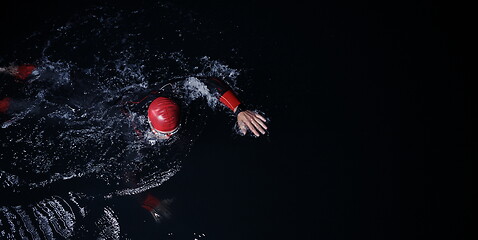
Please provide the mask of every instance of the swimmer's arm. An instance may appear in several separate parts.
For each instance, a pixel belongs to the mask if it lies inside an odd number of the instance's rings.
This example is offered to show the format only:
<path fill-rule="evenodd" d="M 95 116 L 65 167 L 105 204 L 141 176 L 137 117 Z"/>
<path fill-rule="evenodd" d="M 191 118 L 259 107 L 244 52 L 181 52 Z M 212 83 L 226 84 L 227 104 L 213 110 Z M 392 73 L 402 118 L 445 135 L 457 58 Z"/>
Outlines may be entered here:
<path fill-rule="evenodd" d="M 227 107 L 236 114 L 237 118 L 237 123 L 242 134 L 245 135 L 249 129 L 256 137 L 266 133 L 267 128 L 266 124 L 266 119 L 261 115 L 256 112 L 249 110 L 245 109 L 245 106 L 241 102 L 236 95 L 228 85 L 218 78 L 211 77 L 201 79 L 206 85 L 211 92 L 216 94 L 220 102 Z"/>
<path fill-rule="evenodd" d="M 241 103 L 241 102 L 236 95 L 228 85 L 223 81 L 219 78 L 215 77 L 199 77 L 198 79 L 204 83 L 207 87 L 209 91 L 211 94 L 216 96 L 221 103 L 232 111 L 234 112 L 238 109 L 237 108 Z"/>

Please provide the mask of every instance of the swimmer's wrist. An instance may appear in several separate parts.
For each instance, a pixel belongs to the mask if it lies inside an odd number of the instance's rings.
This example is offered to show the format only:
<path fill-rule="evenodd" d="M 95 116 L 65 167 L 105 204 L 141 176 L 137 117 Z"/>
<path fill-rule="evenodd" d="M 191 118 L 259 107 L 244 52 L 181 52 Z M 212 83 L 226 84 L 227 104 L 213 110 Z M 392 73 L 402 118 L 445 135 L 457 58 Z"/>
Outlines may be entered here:
<path fill-rule="evenodd" d="M 244 111 L 248 109 L 247 108 L 244 103 L 241 103 L 235 108 L 234 113 L 234 114 L 237 118 L 237 116 L 239 113 Z"/>
<path fill-rule="evenodd" d="M 219 97 L 219 101 L 225 106 L 234 112 L 235 112 L 236 108 L 241 104 L 241 101 L 240 101 L 232 90 L 229 90 L 225 92 Z"/>

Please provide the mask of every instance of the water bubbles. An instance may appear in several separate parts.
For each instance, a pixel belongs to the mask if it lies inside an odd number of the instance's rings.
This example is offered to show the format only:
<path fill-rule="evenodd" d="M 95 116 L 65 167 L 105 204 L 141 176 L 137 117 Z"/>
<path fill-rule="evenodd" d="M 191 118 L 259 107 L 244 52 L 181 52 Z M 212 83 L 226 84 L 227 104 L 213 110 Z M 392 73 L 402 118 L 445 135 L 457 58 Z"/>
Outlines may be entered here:
<path fill-rule="evenodd" d="M 207 236 L 206 235 L 205 233 L 193 233 L 194 238 L 192 239 L 197 240 L 203 239 Z"/>

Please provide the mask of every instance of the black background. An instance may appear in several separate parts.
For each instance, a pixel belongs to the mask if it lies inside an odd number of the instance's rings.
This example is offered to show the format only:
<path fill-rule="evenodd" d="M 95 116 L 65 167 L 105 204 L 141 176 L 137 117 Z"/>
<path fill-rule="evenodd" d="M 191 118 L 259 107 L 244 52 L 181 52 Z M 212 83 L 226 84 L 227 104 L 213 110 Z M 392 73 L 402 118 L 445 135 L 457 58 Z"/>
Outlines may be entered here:
<path fill-rule="evenodd" d="M 218 29 L 231 29 L 224 32 L 225 46 L 240 46 L 243 66 L 253 70 L 248 73 L 254 80 L 243 87 L 243 98 L 266 113 L 270 119 L 268 136 L 259 138 L 240 138 L 231 134 L 231 127 L 219 117 L 213 118 L 194 148 L 181 173 L 157 192 L 175 197 L 174 216 L 170 222 L 160 225 L 140 221 L 124 226 L 131 233 L 138 226 L 144 238 L 174 232 L 179 239 L 192 239 L 192 232 L 203 233 L 212 239 L 464 239 L 470 215 L 471 193 L 471 161 L 466 161 L 465 148 L 476 144 L 466 145 L 464 135 L 466 110 L 471 107 L 471 100 L 464 95 L 465 80 L 469 79 L 468 62 L 471 30 L 469 6 L 428 1 L 376 1 L 317 1 L 313 3 L 300 2 L 203 0 L 199 1 L 174 1 L 176 6 L 192 10 L 218 24 Z M 22 48 L 20 41 L 50 18 L 66 19 L 81 9 L 97 4 L 109 4 L 124 8 L 148 7 L 149 1 L 51 1 L 47 2 L 11 2 L 1 8 L 2 32 L 1 53 L 13 48 Z M 219 49 L 210 56 L 226 60 L 228 55 Z"/>

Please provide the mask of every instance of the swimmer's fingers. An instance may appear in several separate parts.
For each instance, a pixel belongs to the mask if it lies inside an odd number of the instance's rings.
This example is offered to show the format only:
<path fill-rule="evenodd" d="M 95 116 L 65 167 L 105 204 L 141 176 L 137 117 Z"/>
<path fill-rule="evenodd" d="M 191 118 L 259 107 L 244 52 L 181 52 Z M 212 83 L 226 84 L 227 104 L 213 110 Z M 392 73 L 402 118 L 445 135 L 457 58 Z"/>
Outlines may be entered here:
<path fill-rule="evenodd" d="M 247 126 L 247 127 L 254 135 L 258 137 L 260 134 L 266 134 L 265 129 L 266 131 L 267 127 L 265 124 L 265 118 L 258 114 L 252 111 L 247 110 L 238 114 L 238 120 L 242 133 L 246 133 L 244 131 L 244 127 Z"/>
<path fill-rule="evenodd" d="M 259 132 L 256 129 L 252 123 L 252 121 L 251 120 L 247 120 L 245 123 L 250 131 L 256 136 L 258 136 L 256 137 L 260 136 Z"/>
<path fill-rule="evenodd" d="M 265 122 L 268 121 L 264 118 L 266 117 L 264 117 L 258 113 L 257 112 L 253 112 L 255 116 L 261 120 L 263 121 L 261 122 Z"/>
<path fill-rule="evenodd" d="M 259 133 L 255 130 L 254 126 L 251 122 L 251 119 L 249 111 L 241 111 L 237 116 L 237 121 L 241 130 L 241 133 L 244 135 L 247 131 L 248 128 L 254 135 L 259 136 Z"/>
<path fill-rule="evenodd" d="M 255 117 L 254 113 L 249 115 L 249 120 L 253 127 L 251 130 L 257 136 L 261 136 L 257 133 L 260 132 L 261 134 L 265 134 L 265 130 L 266 128 L 264 124 L 259 118 Z"/>
<path fill-rule="evenodd" d="M 255 118 L 256 116 L 255 121 L 265 130 L 267 130 L 267 128 L 266 124 L 265 124 L 267 120 L 261 115 L 255 112 L 254 113 Z"/>

